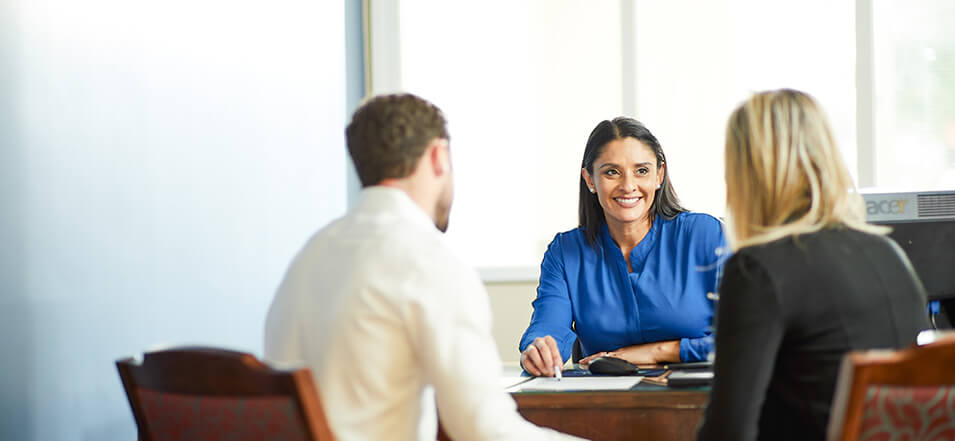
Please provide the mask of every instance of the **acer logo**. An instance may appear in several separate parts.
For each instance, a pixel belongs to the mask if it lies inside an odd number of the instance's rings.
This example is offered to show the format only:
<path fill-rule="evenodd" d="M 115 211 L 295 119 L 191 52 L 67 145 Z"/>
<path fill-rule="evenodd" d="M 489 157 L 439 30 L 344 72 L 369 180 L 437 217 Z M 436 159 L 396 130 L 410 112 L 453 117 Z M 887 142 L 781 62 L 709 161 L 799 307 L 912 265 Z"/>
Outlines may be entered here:
<path fill-rule="evenodd" d="M 907 201 L 903 199 L 898 199 L 896 200 L 866 201 L 868 215 L 891 214 L 903 214 L 905 205 Z"/>

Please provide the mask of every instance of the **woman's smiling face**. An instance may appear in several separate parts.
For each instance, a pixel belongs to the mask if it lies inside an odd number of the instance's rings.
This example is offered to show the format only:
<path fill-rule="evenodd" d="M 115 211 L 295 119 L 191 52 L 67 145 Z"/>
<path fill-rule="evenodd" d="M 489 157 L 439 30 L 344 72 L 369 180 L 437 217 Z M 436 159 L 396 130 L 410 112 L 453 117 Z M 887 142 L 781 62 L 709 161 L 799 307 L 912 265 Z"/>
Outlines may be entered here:
<path fill-rule="evenodd" d="M 664 166 L 657 168 L 657 159 L 651 147 L 634 138 L 628 137 L 609 141 L 593 164 L 593 176 L 586 169 L 582 169 L 582 174 L 589 188 L 594 191 L 608 223 L 617 225 L 649 220 L 648 213 L 653 203 L 656 191 L 662 182 L 664 174 Z"/>

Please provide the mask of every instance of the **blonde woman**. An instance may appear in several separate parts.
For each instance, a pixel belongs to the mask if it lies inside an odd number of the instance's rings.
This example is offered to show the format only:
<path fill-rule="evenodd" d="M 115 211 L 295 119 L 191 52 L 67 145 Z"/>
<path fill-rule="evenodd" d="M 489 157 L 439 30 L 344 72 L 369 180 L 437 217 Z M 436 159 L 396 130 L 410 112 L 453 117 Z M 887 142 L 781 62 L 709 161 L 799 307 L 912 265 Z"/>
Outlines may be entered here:
<path fill-rule="evenodd" d="M 885 229 L 865 223 L 861 197 L 857 194 L 820 106 L 808 95 L 791 89 L 757 93 L 734 111 L 727 125 L 725 150 L 729 240 L 736 254 L 727 261 L 721 286 L 716 325 L 715 379 L 699 440 L 824 440 L 840 358 L 850 349 L 901 348 L 913 343 L 918 331 L 927 327 L 925 292 L 899 247 L 884 235 Z"/>

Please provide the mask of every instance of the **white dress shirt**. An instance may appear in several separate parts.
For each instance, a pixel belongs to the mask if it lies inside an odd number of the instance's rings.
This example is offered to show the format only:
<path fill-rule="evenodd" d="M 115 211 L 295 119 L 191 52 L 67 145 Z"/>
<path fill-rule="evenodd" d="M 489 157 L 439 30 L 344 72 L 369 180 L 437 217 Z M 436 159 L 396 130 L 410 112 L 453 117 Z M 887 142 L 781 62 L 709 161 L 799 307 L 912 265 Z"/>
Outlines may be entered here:
<path fill-rule="evenodd" d="M 401 190 L 384 187 L 370 187 L 363 190 L 359 203 L 346 215 L 315 234 L 294 259 L 270 307 L 266 323 L 265 355 L 272 362 L 303 362 L 313 371 L 332 432 L 339 441 L 435 440 L 436 432 L 435 403 L 446 431 L 455 441 L 561 439 L 567 436 L 529 424 L 516 411 L 515 403 L 499 384 L 501 364 L 491 333 L 491 315 L 486 292 L 476 272 L 448 249 L 430 217 Z"/>

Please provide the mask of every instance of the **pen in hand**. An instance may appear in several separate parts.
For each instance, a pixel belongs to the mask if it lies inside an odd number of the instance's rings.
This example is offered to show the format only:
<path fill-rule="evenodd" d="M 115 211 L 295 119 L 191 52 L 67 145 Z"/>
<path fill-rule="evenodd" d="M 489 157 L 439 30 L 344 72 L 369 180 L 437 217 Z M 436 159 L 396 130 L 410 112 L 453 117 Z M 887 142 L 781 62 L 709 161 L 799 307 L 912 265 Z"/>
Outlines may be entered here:
<path fill-rule="evenodd" d="M 555 376 L 558 381 L 561 381 L 562 379 L 562 367 L 559 365 L 555 365 L 554 369 L 555 373 Z"/>

